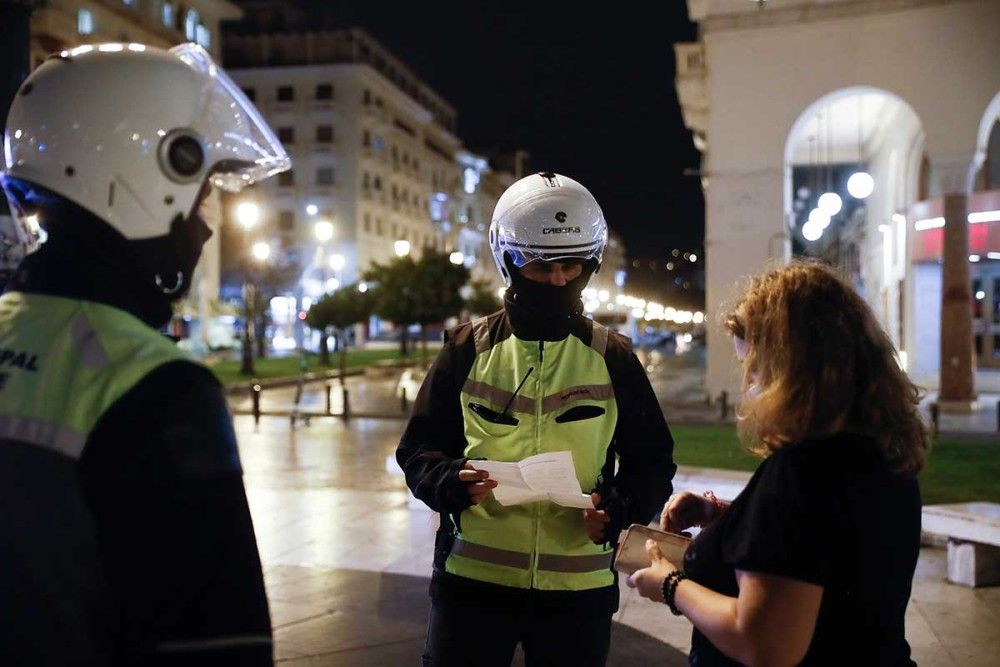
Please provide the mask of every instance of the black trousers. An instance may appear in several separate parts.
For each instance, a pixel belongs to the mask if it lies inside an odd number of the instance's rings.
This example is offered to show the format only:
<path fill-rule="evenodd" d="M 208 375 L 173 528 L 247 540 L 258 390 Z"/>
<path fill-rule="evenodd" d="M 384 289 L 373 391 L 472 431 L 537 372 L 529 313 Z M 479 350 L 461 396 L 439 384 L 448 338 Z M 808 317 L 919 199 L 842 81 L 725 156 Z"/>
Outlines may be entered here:
<path fill-rule="evenodd" d="M 424 667 L 509 667 L 518 643 L 522 645 L 527 667 L 604 667 L 609 651 L 611 614 L 583 614 L 578 611 L 539 610 L 529 606 L 513 611 L 506 609 L 490 609 L 488 600 L 476 607 L 438 600 L 432 603 L 423 662 Z"/>

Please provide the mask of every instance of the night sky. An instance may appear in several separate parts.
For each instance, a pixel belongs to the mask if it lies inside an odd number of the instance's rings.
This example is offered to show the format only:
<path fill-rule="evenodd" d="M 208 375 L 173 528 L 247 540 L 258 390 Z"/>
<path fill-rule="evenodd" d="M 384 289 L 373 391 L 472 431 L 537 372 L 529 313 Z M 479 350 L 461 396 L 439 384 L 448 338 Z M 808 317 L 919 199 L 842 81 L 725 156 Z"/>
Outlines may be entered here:
<path fill-rule="evenodd" d="M 684 168 L 697 168 L 700 159 L 682 119 L 674 85 L 675 62 L 672 43 L 695 38 L 695 26 L 688 21 L 685 0 L 669 0 L 635 11 L 584 10 L 581 3 L 342 2 L 325 0 L 296 0 L 299 4 L 320 12 L 328 26 L 360 26 L 381 42 L 458 111 L 458 136 L 471 151 L 487 154 L 523 148 L 531 153 L 530 170 L 553 170 L 580 180 L 597 198 L 612 229 L 624 236 L 630 260 L 642 260 L 641 269 L 630 268 L 630 286 L 643 293 L 668 282 L 663 267 L 673 247 L 703 254 L 704 226 L 703 201 L 698 178 L 683 175 Z"/>

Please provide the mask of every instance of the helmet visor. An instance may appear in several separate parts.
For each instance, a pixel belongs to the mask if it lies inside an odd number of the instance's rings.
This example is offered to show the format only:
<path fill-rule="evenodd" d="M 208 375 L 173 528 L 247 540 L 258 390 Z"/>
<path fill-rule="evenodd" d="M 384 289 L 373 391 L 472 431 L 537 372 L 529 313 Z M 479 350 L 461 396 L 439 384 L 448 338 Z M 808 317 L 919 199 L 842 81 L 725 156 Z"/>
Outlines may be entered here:
<path fill-rule="evenodd" d="M 569 225 L 550 224 L 546 223 L 528 227 L 531 232 L 518 234 L 519 229 L 500 225 L 496 231 L 498 248 L 509 255 L 514 265 L 519 268 L 532 261 L 539 260 L 549 261 L 575 259 L 586 260 L 594 259 L 600 264 L 607 239 L 606 226 L 596 225 L 584 229 Z"/>
<path fill-rule="evenodd" d="M 170 49 L 172 54 L 203 76 L 205 83 L 196 123 L 203 136 L 210 166 L 210 180 L 213 185 L 229 192 L 238 192 L 248 185 L 264 180 L 277 173 L 291 169 L 291 160 L 278 139 L 253 103 L 201 46 L 188 42 Z"/>

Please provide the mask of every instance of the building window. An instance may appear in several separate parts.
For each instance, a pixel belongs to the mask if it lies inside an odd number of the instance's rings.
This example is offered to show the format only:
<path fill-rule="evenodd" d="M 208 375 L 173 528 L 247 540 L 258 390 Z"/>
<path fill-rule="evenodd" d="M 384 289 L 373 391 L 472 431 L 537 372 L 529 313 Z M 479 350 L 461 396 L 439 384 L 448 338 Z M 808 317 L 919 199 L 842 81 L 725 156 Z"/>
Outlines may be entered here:
<path fill-rule="evenodd" d="M 376 175 L 374 177 L 374 188 L 377 190 L 381 191 L 382 185 L 381 179 L 380 176 Z"/>
<path fill-rule="evenodd" d="M 371 143 L 371 135 L 369 130 L 364 130 L 362 137 L 362 143 L 363 147 L 370 147 Z"/>
<path fill-rule="evenodd" d="M 364 190 L 368 190 L 370 188 L 371 182 L 370 174 L 366 171 L 363 175 L 363 184 L 362 186 Z"/>
<path fill-rule="evenodd" d="M 376 218 L 376 235 L 382 236 L 384 231 L 383 226 L 383 222 L 381 218 Z"/>
<path fill-rule="evenodd" d="M 244 93 L 248 100 L 252 101 L 256 101 L 255 90 L 253 87 L 242 88 L 243 93 Z"/>
<path fill-rule="evenodd" d="M 206 49 L 211 48 L 211 34 L 208 28 L 204 24 L 199 24 L 196 29 L 196 42 Z"/>
<path fill-rule="evenodd" d="M 279 229 L 282 231 L 293 231 L 295 224 L 295 216 L 294 211 L 286 211 L 279 211 Z"/>
<path fill-rule="evenodd" d="M 279 86 L 277 89 L 277 101 L 282 102 L 290 102 L 294 100 L 294 90 L 293 86 L 289 86 Z"/>
<path fill-rule="evenodd" d="M 175 14 L 173 2 L 163 2 L 161 13 L 161 19 L 164 26 L 171 28 L 175 28 Z"/>
<path fill-rule="evenodd" d="M 363 217 L 363 227 L 365 232 L 370 233 L 371 231 L 371 217 L 369 213 L 365 213 Z"/>
<path fill-rule="evenodd" d="M 294 170 L 287 170 L 289 171 L 280 172 L 278 175 L 278 183 L 279 187 L 287 187 L 294 186 L 295 182 L 294 174 Z"/>
<path fill-rule="evenodd" d="M 365 89 L 363 95 L 363 104 L 367 106 L 371 104 L 372 99 L 370 90 Z"/>
<path fill-rule="evenodd" d="M 331 167 L 319 167 L 316 171 L 316 185 L 334 185 L 334 169 Z"/>
<path fill-rule="evenodd" d="M 332 100 L 334 95 L 333 85 L 328 83 L 316 84 L 315 95 L 315 100 Z"/>
<path fill-rule="evenodd" d="M 184 26 L 184 33 L 186 38 L 191 41 L 196 40 L 197 34 L 197 27 L 199 24 L 200 17 L 198 12 L 194 10 L 188 10 L 185 15 Z"/>
<path fill-rule="evenodd" d="M 80 9 L 78 12 L 78 33 L 82 35 L 88 35 L 93 34 L 95 28 L 93 15 L 91 11 L 87 9 Z"/>
<path fill-rule="evenodd" d="M 279 141 L 285 144 L 294 144 L 294 127 L 283 126 L 278 128 L 278 135 Z"/>
<path fill-rule="evenodd" d="M 316 142 L 321 143 L 332 143 L 334 139 L 334 133 L 332 125 L 321 125 L 316 127 Z"/>

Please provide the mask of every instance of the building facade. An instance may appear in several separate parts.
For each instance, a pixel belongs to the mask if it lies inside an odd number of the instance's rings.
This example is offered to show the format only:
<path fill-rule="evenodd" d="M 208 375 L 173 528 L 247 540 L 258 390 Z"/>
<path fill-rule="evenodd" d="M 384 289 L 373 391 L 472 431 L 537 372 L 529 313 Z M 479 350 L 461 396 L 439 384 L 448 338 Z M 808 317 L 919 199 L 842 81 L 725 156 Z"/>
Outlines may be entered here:
<path fill-rule="evenodd" d="M 707 320 L 712 322 L 744 277 L 799 254 L 825 257 L 846 272 L 879 315 L 898 349 L 901 362 L 916 380 L 959 405 L 974 402 L 973 377 L 984 387 L 996 383 L 996 375 L 982 371 L 1000 359 L 1000 281 L 994 268 L 1000 257 L 1000 212 L 989 157 L 997 152 L 995 125 L 1000 108 L 1000 4 L 984 0 L 894 0 L 870 4 L 844 0 L 770 0 L 758 3 L 711 0 L 689 0 L 690 17 L 701 25 L 699 42 L 678 45 L 678 90 L 687 121 L 705 154 L 703 180 L 706 190 Z M 707 390 L 738 390 L 739 379 L 729 345 L 720 329 L 709 327 Z M 833 215 L 816 215 L 819 195 L 837 193 Z M 851 179 L 858 172 L 869 174 L 868 187 L 858 189 Z M 983 315 L 973 316 L 976 302 Z"/>
<path fill-rule="evenodd" d="M 227 70 L 260 109 L 293 159 L 293 169 L 246 193 L 262 210 L 262 236 L 288 251 L 294 249 L 302 261 L 302 275 L 293 312 L 297 315 L 324 293 L 358 281 L 374 263 L 385 263 L 400 254 L 418 254 L 427 247 L 446 252 L 469 268 L 474 278 L 500 285 L 488 248 L 488 226 L 497 198 L 512 178 L 492 171 L 485 159 L 466 150 L 454 132 L 456 111 L 376 41 L 360 29 L 285 34 L 226 34 L 224 57 Z M 275 313 L 276 322 L 289 318 Z"/>

